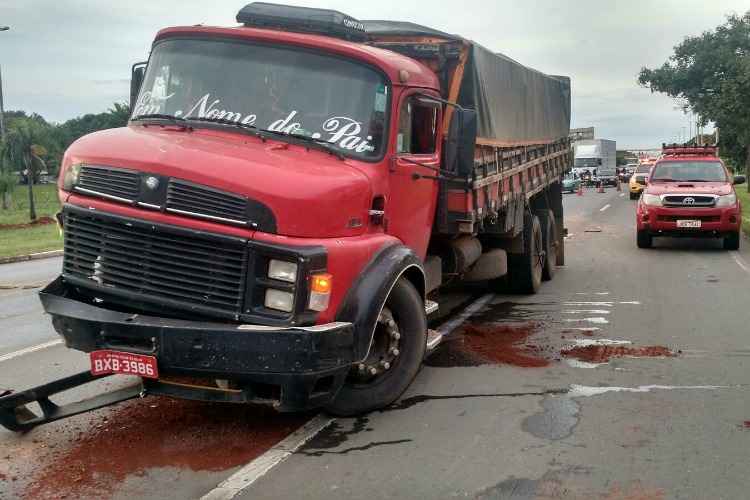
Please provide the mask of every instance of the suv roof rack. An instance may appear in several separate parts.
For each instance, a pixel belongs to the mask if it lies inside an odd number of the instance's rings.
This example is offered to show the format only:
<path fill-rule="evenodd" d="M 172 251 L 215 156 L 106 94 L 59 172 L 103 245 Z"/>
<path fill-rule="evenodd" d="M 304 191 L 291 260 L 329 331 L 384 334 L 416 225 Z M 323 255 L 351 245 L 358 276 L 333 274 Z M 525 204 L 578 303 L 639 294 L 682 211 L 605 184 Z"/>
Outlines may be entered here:
<path fill-rule="evenodd" d="M 701 156 L 718 156 L 718 147 L 715 145 L 705 145 L 701 146 L 680 144 L 670 144 L 662 143 L 662 156 L 680 156 L 684 155 Z"/>

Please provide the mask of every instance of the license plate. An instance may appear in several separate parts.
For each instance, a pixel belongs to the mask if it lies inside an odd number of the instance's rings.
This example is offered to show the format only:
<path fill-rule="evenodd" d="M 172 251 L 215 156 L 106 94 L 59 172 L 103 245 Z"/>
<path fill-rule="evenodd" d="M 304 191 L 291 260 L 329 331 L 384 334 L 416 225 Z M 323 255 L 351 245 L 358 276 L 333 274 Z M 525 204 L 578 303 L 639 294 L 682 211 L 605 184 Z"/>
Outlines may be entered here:
<path fill-rule="evenodd" d="M 93 375 L 116 374 L 121 374 L 138 376 L 148 378 L 158 378 L 158 374 L 157 359 L 153 356 L 137 354 L 108 350 L 99 350 L 90 353 L 90 359 L 91 371 Z"/>
<path fill-rule="evenodd" d="M 678 220 L 677 219 L 676 224 L 678 228 L 700 228 L 701 226 L 701 221 L 699 220 Z"/>

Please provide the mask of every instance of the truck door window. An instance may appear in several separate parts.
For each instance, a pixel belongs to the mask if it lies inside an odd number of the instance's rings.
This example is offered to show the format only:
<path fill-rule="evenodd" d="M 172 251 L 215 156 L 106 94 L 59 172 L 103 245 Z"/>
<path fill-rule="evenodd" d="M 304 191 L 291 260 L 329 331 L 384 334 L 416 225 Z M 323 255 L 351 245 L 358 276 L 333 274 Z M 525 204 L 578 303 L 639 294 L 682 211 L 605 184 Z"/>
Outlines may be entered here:
<path fill-rule="evenodd" d="M 431 154 L 435 152 L 436 141 L 437 107 L 420 104 L 415 98 L 408 98 L 403 102 L 399 115 L 399 125 L 397 137 L 397 154 Z"/>

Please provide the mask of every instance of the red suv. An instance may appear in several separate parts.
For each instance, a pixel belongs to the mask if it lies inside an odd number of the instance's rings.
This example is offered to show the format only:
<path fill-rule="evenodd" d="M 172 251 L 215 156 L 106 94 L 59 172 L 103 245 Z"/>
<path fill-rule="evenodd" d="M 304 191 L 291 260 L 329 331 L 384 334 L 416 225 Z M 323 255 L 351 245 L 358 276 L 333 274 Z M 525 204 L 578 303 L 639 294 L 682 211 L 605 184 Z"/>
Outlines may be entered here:
<path fill-rule="evenodd" d="M 745 176 L 731 177 L 722 161 L 718 158 L 716 147 L 698 147 L 664 146 L 662 157 L 656 162 L 650 173 L 647 185 L 637 206 L 637 244 L 639 248 L 651 248 L 654 236 L 683 237 L 700 237 L 723 238 L 724 249 L 733 250 L 739 249 L 740 239 L 741 209 L 733 185 L 745 183 Z"/>

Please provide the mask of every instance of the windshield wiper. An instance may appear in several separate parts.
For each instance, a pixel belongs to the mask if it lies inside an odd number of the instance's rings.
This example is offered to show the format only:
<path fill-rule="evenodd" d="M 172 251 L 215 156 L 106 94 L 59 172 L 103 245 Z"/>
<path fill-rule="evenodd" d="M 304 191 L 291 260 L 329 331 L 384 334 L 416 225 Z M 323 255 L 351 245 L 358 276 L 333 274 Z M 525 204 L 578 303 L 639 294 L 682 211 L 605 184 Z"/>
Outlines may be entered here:
<path fill-rule="evenodd" d="M 259 129 L 254 125 L 246 124 L 223 118 L 215 117 L 187 117 L 183 120 L 190 122 L 201 122 L 214 123 L 226 125 L 234 127 L 251 132 L 253 135 L 258 136 L 259 134 Z"/>
<path fill-rule="evenodd" d="M 316 138 L 301 134 L 292 133 L 265 129 L 260 129 L 259 132 L 268 133 L 278 136 L 289 137 L 301 140 L 309 144 L 314 145 L 343 161 L 345 158 L 341 150 L 327 140 L 320 138 Z"/>
<path fill-rule="evenodd" d="M 131 121 L 150 120 L 148 119 L 166 120 L 172 122 L 174 125 L 186 127 L 184 128 L 190 128 L 183 123 L 187 121 L 185 118 L 167 114 L 155 113 L 151 114 L 147 114 L 139 115 L 131 117 Z"/>

